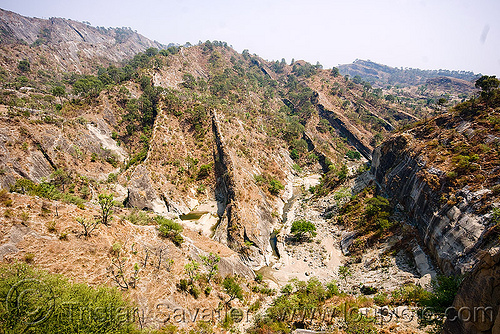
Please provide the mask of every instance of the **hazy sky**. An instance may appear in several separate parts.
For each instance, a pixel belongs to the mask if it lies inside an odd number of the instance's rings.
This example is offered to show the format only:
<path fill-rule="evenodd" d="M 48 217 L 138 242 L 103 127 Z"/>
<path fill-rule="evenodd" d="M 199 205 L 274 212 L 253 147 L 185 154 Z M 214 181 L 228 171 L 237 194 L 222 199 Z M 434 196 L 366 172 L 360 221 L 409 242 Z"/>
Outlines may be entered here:
<path fill-rule="evenodd" d="M 0 0 L 0 7 L 24 15 L 44 18 L 59 17 L 91 22 L 93 26 L 119 27 L 128 26 L 149 38 L 165 44 L 218 40 L 226 41 L 240 52 L 246 48 L 268 60 L 293 59 L 304 59 L 312 63 L 318 61 L 327 68 L 359 59 L 367 59 L 392 66 L 431 69 L 467 70 L 500 76 L 500 0 L 382 0 L 308 1 L 286 0 L 266 1 L 185 0 L 179 1 L 127 0 L 113 1 L 82 0 L 78 1 L 62 0 Z"/>

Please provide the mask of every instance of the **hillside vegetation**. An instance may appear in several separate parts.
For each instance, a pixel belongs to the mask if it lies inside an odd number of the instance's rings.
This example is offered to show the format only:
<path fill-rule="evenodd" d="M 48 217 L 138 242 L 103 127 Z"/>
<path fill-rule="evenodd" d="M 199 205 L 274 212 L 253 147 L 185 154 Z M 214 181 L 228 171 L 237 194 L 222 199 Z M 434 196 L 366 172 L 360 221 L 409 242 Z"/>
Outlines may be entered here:
<path fill-rule="evenodd" d="M 196 45 L 166 46 L 150 41 L 126 28 L 107 29 L 65 19 L 31 19 L 1 10 L 0 33 L 0 277 L 2 331 L 18 333 L 30 332 L 203 333 L 226 332 L 287 333 L 297 328 L 319 329 L 323 324 L 319 320 L 286 322 L 282 317 L 289 309 L 330 307 L 334 313 L 328 325 L 350 333 L 376 333 L 372 318 L 357 323 L 342 315 L 342 309 L 390 305 L 426 305 L 440 296 L 421 288 L 409 241 L 418 244 L 413 231 L 396 211 L 394 200 L 383 197 L 368 169 L 374 147 L 383 152 L 388 161 L 404 137 L 404 155 L 426 159 L 427 166 L 440 171 L 422 176 L 450 207 L 462 200 L 456 194 L 466 186 L 471 191 L 484 191 L 477 211 L 498 219 L 494 206 L 499 194 L 500 94 L 496 77 L 483 77 L 476 82 L 482 93 L 462 103 L 475 89 L 459 93 L 455 80 L 447 88 L 436 82 L 420 89 L 418 98 L 401 87 L 377 87 L 359 76 L 341 76 L 338 68 L 328 69 L 302 61 L 268 61 L 246 50 L 239 54 L 224 41 L 207 41 Z M 392 291 L 370 287 L 372 258 L 379 251 L 399 276 L 396 281 L 414 282 Z M 80 305 L 83 318 L 105 306 L 113 309 L 105 325 L 68 317 L 64 308 L 69 303 Z M 278 272 L 281 265 L 302 264 L 300 276 L 325 275 L 282 283 L 287 271 Z M 29 295 L 22 307 L 15 301 L 38 288 L 47 304 Z M 346 235 L 353 236 L 349 255 L 338 250 Z M 172 323 L 173 310 L 188 309 L 182 321 Z M 491 224 L 488 236 L 491 245 L 498 234 L 498 224 Z M 247 310 L 245 323 L 229 310 Z M 200 322 L 194 309 L 210 310 Z M 116 309 L 126 310 L 126 318 L 117 322 Z M 433 102 L 426 102 L 425 90 L 433 93 Z M 399 254 L 394 250 L 408 241 Z M 390 267 L 385 262 L 374 270 Z M 442 286 L 437 280 L 435 293 Z"/>

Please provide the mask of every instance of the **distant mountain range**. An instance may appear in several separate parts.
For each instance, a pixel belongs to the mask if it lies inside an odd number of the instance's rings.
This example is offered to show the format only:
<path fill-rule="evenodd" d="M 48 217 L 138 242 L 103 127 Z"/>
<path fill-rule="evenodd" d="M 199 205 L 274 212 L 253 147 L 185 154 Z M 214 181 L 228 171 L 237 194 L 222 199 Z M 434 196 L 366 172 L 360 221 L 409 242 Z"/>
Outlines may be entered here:
<path fill-rule="evenodd" d="M 359 60 L 359 59 L 350 64 L 338 65 L 339 72 L 343 75 L 348 75 L 352 77 L 358 76 L 376 86 L 395 85 L 419 85 L 426 84 L 431 79 L 442 77 L 447 77 L 462 80 L 471 83 L 475 81 L 482 74 L 475 74 L 469 71 L 431 70 L 425 70 L 409 68 L 402 68 L 392 67 L 376 63 L 369 60 Z"/>

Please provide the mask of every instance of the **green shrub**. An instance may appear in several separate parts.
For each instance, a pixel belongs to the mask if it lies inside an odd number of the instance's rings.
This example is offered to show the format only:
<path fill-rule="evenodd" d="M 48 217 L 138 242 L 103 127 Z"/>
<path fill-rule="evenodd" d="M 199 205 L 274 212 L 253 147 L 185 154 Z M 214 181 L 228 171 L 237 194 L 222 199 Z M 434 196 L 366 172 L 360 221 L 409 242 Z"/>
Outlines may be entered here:
<path fill-rule="evenodd" d="M 43 271 L 23 263 L 16 263 L 12 264 L 0 264 L 0 299 L 5 302 L 4 307 L 0 307 L 0 332 L 7 333 L 109 333 L 131 333 L 134 329 L 131 317 L 119 316 L 133 310 L 132 305 L 125 301 L 118 290 L 106 287 L 91 288 L 86 284 L 73 284 L 61 276 L 49 274 Z M 36 293 L 26 294 L 30 291 L 36 291 Z M 70 312 L 77 312 L 78 316 Z"/>
<path fill-rule="evenodd" d="M 212 165 L 210 164 L 204 164 L 200 166 L 197 177 L 199 180 L 202 179 L 203 179 L 210 175 L 209 174 L 212 167 Z"/>
<path fill-rule="evenodd" d="M 250 305 L 249 310 L 248 308 L 249 312 L 255 312 L 260 309 L 261 305 L 260 300 L 258 300 L 256 301 Z"/>
<path fill-rule="evenodd" d="M 378 292 L 378 289 L 374 287 L 363 285 L 360 289 L 361 293 L 365 295 L 372 295 Z"/>
<path fill-rule="evenodd" d="M 387 199 L 381 196 L 377 196 L 375 197 L 366 199 L 365 202 L 366 206 L 363 214 L 364 220 L 368 225 L 364 226 L 367 232 L 376 230 L 377 228 L 381 234 L 382 233 L 394 226 L 394 222 L 389 220 L 392 211 L 392 207 Z"/>
<path fill-rule="evenodd" d="M 197 188 L 197 192 L 201 194 L 205 192 L 206 188 L 207 187 L 203 184 L 200 184 Z"/>
<path fill-rule="evenodd" d="M 111 173 L 108 175 L 107 182 L 109 183 L 113 183 L 117 182 L 118 178 L 118 174 L 116 173 Z"/>
<path fill-rule="evenodd" d="M 4 189 L 0 188 L 0 204 L 1 202 L 4 206 L 8 207 L 12 206 L 12 199 L 11 199 L 9 194 L 6 189 Z"/>
<path fill-rule="evenodd" d="M 175 325 L 169 323 L 164 326 L 163 326 L 159 332 L 153 332 L 151 333 L 158 334 L 174 334 L 179 333 L 179 331 Z"/>
<path fill-rule="evenodd" d="M 189 280 L 185 279 L 180 279 L 180 280 L 177 286 L 179 290 L 185 292 L 189 292 L 190 284 Z"/>
<path fill-rule="evenodd" d="M 376 295 L 375 295 L 373 299 L 376 305 L 380 306 L 384 306 L 389 304 L 389 300 L 390 301 L 387 293 L 383 292 L 380 292 Z"/>
<path fill-rule="evenodd" d="M 304 240 L 308 240 L 312 237 L 316 236 L 316 226 L 312 223 L 303 219 L 299 219 L 301 220 L 294 221 L 292 224 L 291 228 L 291 232 L 296 240 L 300 241 Z"/>
<path fill-rule="evenodd" d="M 392 291 L 391 295 L 392 303 L 400 305 L 420 305 L 423 301 L 428 299 L 430 294 L 429 292 L 419 285 L 409 284 L 401 287 L 393 291 Z"/>
<path fill-rule="evenodd" d="M 179 234 L 181 233 L 177 233 L 172 236 L 174 237 L 171 237 L 171 240 L 175 245 L 180 246 L 184 241 L 183 237 Z"/>
<path fill-rule="evenodd" d="M 15 183 L 10 187 L 10 191 L 19 193 L 23 194 L 27 194 L 31 196 L 36 196 L 53 200 L 60 200 L 69 203 L 77 205 L 79 208 L 84 209 L 84 200 L 74 195 L 60 192 L 56 186 L 52 183 L 44 182 L 37 184 L 30 180 L 22 178 L 23 179 L 17 179 Z"/>
<path fill-rule="evenodd" d="M 500 208 L 494 208 L 492 211 L 492 219 L 493 223 L 498 224 L 500 224 Z"/>
<path fill-rule="evenodd" d="M 254 175 L 254 179 L 257 184 L 261 184 L 265 182 L 267 180 L 263 177 L 265 176 L 259 175 Z"/>
<path fill-rule="evenodd" d="M 263 275 L 259 273 L 260 274 L 256 274 L 255 281 L 259 283 L 261 283 L 263 280 Z"/>
<path fill-rule="evenodd" d="M 349 150 L 346 154 L 346 156 L 350 159 L 355 160 L 359 160 L 361 158 L 361 154 L 358 151 L 354 150 Z"/>
<path fill-rule="evenodd" d="M 453 164 L 454 162 L 455 171 L 459 173 L 464 174 L 473 172 L 479 168 L 477 164 L 473 163 L 479 159 L 479 156 L 476 154 L 474 154 L 470 156 L 466 155 L 460 155 L 454 156 L 452 159 Z"/>
<path fill-rule="evenodd" d="M 229 300 L 225 303 L 228 304 L 233 300 L 238 298 L 241 302 L 243 299 L 243 290 L 234 277 L 228 276 L 224 279 L 222 286 L 223 285 L 224 290 L 229 297 Z"/>
<path fill-rule="evenodd" d="M 439 275 L 437 278 L 431 281 L 432 293 L 423 294 L 423 297 L 420 297 L 420 303 L 426 306 L 429 306 L 437 309 L 443 311 L 448 307 L 452 305 L 457 292 L 461 282 L 462 282 L 462 276 L 454 276 Z"/>
<path fill-rule="evenodd" d="M 352 273 L 349 267 L 347 266 L 339 266 L 338 269 L 338 274 L 340 278 L 344 280 L 347 285 L 347 278 L 352 276 Z"/>
<path fill-rule="evenodd" d="M 119 163 L 118 157 L 116 155 L 112 154 L 106 158 L 106 162 L 107 162 L 113 166 L 115 168 L 117 168 Z"/>
<path fill-rule="evenodd" d="M 375 334 L 379 333 L 379 332 L 373 323 L 373 320 L 366 317 L 361 315 L 361 317 L 352 315 L 350 318 L 349 315 L 346 319 L 346 323 L 345 334 Z"/>
<path fill-rule="evenodd" d="M 129 167 L 139 163 L 145 160 L 147 156 L 149 149 L 149 145 L 145 145 L 142 149 L 141 151 L 134 155 L 126 165 L 125 169 L 128 169 Z"/>
<path fill-rule="evenodd" d="M 339 290 L 337 285 L 335 281 L 332 281 L 326 285 L 327 295 L 326 293 L 327 298 L 330 298 L 334 296 L 339 295 Z"/>
<path fill-rule="evenodd" d="M 180 234 L 183 230 L 182 225 L 164 217 L 160 216 L 155 216 L 155 221 L 159 224 L 158 230 L 161 236 L 170 239 L 175 245 L 180 246 L 184 240 Z"/>
<path fill-rule="evenodd" d="M 313 162 L 317 162 L 319 159 L 319 158 L 316 154 L 311 152 L 308 156 L 309 157 L 307 157 L 309 161 L 313 163 Z"/>
<path fill-rule="evenodd" d="M 324 303 L 328 295 L 328 293 L 318 279 L 313 277 L 306 282 L 295 279 L 291 280 L 282 290 L 282 295 L 275 298 L 271 306 L 267 309 L 265 317 L 256 319 L 256 327 L 258 328 L 279 326 L 282 330 L 278 333 L 286 333 L 290 331 L 292 324 L 284 325 L 282 322 L 285 317 L 297 311 L 301 312 L 306 309 L 319 309 Z M 254 333 L 259 333 L 259 331 L 255 331 Z"/>
<path fill-rule="evenodd" d="M 97 97 L 101 91 L 103 87 L 103 83 L 96 77 L 91 75 L 84 75 L 73 84 L 73 94 L 88 97 Z"/>
<path fill-rule="evenodd" d="M 35 255 L 32 253 L 26 253 L 23 258 L 26 263 L 31 264 L 34 262 Z"/>
<path fill-rule="evenodd" d="M 280 181 L 273 178 L 269 181 L 268 191 L 269 190 L 271 194 L 276 195 L 278 195 L 280 191 L 284 189 L 284 187 Z"/>
<path fill-rule="evenodd" d="M 196 287 L 195 286 L 191 286 L 191 287 L 190 291 L 189 291 L 192 296 L 196 299 L 198 298 L 200 294 L 200 290 Z"/>
<path fill-rule="evenodd" d="M 492 190 L 492 194 L 495 195 L 499 195 L 500 193 L 500 184 L 496 184 L 498 185 L 493 186 L 491 190 Z"/>
<path fill-rule="evenodd" d="M 45 225 L 48 231 L 48 232 L 53 233 L 57 232 L 56 226 L 56 222 L 54 221 L 50 221 L 45 224 Z"/>
<path fill-rule="evenodd" d="M 115 203 L 113 194 L 106 194 L 102 193 L 98 195 L 98 202 L 100 209 L 100 213 L 101 223 L 107 226 L 109 222 L 112 218 L 112 210 L 116 203 Z"/>
<path fill-rule="evenodd" d="M 30 64 L 28 60 L 20 60 L 18 64 L 18 69 L 22 72 L 29 72 L 30 70 Z"/>
<path fill-rule="evenodd" d="M 444 315 L 447 309 L 452 306 L 454 300 L 462 280 L 463 276 L 449 276 L 441 275 L 431 281 L 432 292 L 421 293 L 415 296 L 418 304 L 421 307 L 432 311 L 432 315 L 428 313 L 424 314 L 426 312 L 418 312 L 419 317 L 418 321 L 420 326 L 429 326 L 432 328 L 432 332 L 437 333 L 441 333 L 445 319 Z"/>
<path fill-rule="evenodd" d="M 337 174 L 338 179 L 339 177 L 340 182 L 342 182 L 347 179 L 348 173 L 348 169 L 346 165 L 343 165 L 340 170 Z"/>
<path fill-rule="evenodd" d="M 129 215 L 124 217 L 126 219 L 132 223 L 132 224 L 141 225 L 148 225 L 152 219 L 149 216 L 146 212 L 134 209 Z"/>

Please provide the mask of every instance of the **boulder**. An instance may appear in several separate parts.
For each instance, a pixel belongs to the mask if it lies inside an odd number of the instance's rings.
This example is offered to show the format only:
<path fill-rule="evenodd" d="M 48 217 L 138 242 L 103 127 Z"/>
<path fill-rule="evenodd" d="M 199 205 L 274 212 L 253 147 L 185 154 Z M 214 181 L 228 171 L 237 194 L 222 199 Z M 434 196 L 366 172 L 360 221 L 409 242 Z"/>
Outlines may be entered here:
<path fill-rule="evenodd" d="M 138 165 L 131 177 L 131 180 L 128 185 L 128 196 L 126 201 L 128 206 L 136 208 L 140 210 L 147 210 L 162 214 L 168 214 L 169 211 L 166 205 L 159 197 L 152 185 L 149 172 L 145 166 Z"/>

